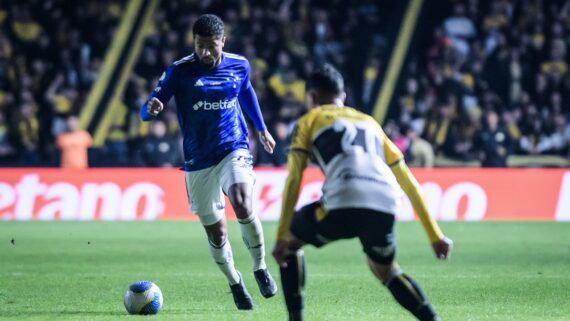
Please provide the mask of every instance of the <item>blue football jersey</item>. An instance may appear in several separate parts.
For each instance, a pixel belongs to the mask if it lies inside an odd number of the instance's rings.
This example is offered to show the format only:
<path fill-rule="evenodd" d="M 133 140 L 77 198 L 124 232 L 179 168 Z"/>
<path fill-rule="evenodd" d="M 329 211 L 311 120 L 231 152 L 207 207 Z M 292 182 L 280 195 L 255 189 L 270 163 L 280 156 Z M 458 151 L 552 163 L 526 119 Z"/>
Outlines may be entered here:
<path fill-rule="evenodd" d="M 231 152 L 238 149 L 249 149 L 247 125 L 240 107 L 254 109 L 260 117 L 259 107 L 249 79 L 250 68 L 247 59 L 238 55 L 223 52 L 220 64 L 214 68 L 203 65 L 195 54 L 190 55 L 173 63 L 163 74 L 147 102 L 154 97 L 158 98 L 165 106 L 173 95 L 176 103 L 178 120 L 183 136 L 183 147 L 185 162 L 185 170 L 192 171 L 202 169 L 215 165 Z M 141 109 L 141 119 L 150 120 L 154 118 L 146 112 L 147 103 Z M 258 127 L 259 120 L 253 120 L 259 130 L 266 128 L 262 121 Z M 251 104 L 256 106 L 239 106 L 245 104 Z"/>

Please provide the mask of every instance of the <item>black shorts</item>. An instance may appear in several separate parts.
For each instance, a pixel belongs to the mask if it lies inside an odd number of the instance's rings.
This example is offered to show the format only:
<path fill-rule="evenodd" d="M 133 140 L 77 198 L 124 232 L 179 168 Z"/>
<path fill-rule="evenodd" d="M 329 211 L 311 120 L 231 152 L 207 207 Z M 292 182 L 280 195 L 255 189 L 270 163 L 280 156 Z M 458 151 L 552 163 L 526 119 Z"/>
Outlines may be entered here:
<path fill-rule="evenodd" d="M 381 264 L 390 264 L 394 259 L 396 250 L 394 233 L 393 230 L 395 219 L 394 215 L 389 214 L 375 210 L 354 208 L 338 209 L 331 210 L 319 221 L 316 214 L 322 205 L 319 201 L 305 206 L 295 213 L 291 227 L 291 233 L 296 237 L 304 242 L 320 247 L 330 242 L 341 239 L 348 239 L 358 237 L 362 244 L 363 250 L 371 260 Z"/>

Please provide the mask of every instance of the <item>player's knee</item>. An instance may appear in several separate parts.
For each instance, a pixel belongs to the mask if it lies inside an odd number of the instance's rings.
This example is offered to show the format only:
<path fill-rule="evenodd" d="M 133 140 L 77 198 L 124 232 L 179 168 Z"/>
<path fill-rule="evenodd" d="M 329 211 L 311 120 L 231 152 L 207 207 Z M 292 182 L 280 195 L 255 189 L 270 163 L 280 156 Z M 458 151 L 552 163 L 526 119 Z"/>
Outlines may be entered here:
<path fill-rule="evenodd" d="M 240 199 L 233 202 L 235 203 L 232 204 L 237 217 L 241 219 L 245 219 L 251 216 L 252 213 L 251 202 L 245 197 L 241 198 L 238 198 Z"/>
<path fill-rule="evenodd" d="M 245 219 L 252 215 L 252 211 L 251 196 L 248 192 L 247 187 L 243 184 L 235 184 L 230 187 L 229 195 L 232 206 L 237 217 L 241 219 Z"/>
<path fill-rule="evenodd" d="M 218 228 L 220 229 L 216 229 L 208 230 L 208 238 L 210 242 L 212 245 L 220 247 L 221 246 L 226 242 L 227 238 L 227 232 L 225 228 Z"/>
<path fill-rule="evenodd" d="M 378 263 L 373 261 L 369 258 L 368 260 L 369 266 L 374 275 L 385 285 L 386 285 L 395 277 L 402 274 L 402 272 L 398 264 L 394 262 L 389 263 L 385 264 Z"/>

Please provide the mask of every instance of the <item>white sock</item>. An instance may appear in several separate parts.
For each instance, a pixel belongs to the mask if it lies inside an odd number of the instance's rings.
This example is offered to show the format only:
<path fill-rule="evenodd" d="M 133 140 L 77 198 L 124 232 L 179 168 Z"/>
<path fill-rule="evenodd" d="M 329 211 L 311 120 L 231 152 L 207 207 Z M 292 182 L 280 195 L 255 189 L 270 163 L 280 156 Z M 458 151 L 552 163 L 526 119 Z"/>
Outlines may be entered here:
<path fill-rule="evenodd" d="M 253 262 L 253 270 L 266 269 L 266 264 L 264 259 L 265 255 L 264 237 L 262 227 L 259 219 L 255 214 L 245 219 L 238 219 L 240 226 L 243 241 L 247 247 Z"/>
<path fill-rule="evenodd" d="M 234 266 L 233 256 L 229 239 L 225 239 L 227 240 L 220 246 L 216 246 L 209 242 L 209 247 L 210 253 L 216 263 L 231 285 L 239 283 L 240 277 Z"/>

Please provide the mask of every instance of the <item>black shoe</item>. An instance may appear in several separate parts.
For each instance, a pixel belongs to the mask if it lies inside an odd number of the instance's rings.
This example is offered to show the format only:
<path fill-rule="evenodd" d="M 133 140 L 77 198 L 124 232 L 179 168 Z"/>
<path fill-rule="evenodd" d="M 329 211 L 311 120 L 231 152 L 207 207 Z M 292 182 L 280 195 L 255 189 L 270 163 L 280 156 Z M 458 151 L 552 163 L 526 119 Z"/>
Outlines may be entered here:
<path fill-rule="evenodd" d="M 236 305 L 239 310 L 253 310 L 253 303 L 252 299 L 245 286 L 241 273 L 238 272 L 240 279 L 239 283 L 234 285 L 230 285 L 231 292 L 233 296 L 234 301 Z"/>
<path fill-rule="evenodd" d="M 258 285 L 260 291 L 263 297 L 268 298 L 273 297 L 277 292 L 277 287 L 274 280 L 266 269 L 261 269 L 253 272 Z"/>

